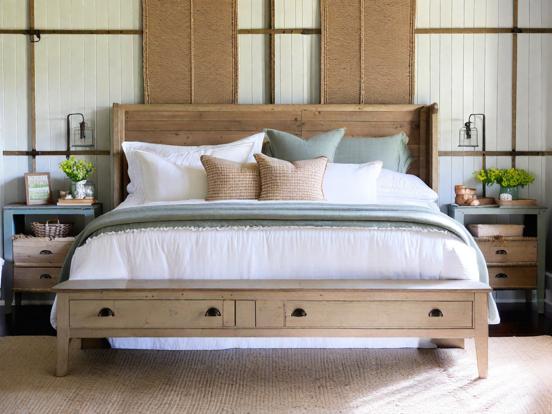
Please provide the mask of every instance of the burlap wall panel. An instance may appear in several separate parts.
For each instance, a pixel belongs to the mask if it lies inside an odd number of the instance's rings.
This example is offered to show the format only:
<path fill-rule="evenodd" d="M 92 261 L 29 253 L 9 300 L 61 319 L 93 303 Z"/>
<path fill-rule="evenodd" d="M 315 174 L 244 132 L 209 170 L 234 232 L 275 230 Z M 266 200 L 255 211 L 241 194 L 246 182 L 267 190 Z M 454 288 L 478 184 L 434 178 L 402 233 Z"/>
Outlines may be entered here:
<path fill-rule="evenodd" d="M 191 21 L 191 2 L 178 0 L 144 0 L 143 5 L 144 47 L 143 53 L 144 59 L 144 97 L 146 103 L 191 103 L 192 78 L 191 65 L 191 43 L 190 39 Z"/>
<path fill-rule="evenodd" d="M 410 103 L 412 99 L 413 83 L 415 0 L 322 0 L 322 71 L 321 82 L 323 103 Z"/>
<path fill-rule="evenodd" d="M 322 103 L 360 103 L 361 73 L 360 37 L 362 20 L 359 12 L 361 0 L 322 0 L 321 5 L 322 44 L 321 59 L 322 68 L 321 79 L 322 86 L 321 97 Z"/>
<path fill-rule="evenodd" d="M 412 99 L 414 47 L 414 0 L 364 0 L 364 32 L 363 51 L 364 55 L 363 80 L 363 103 L 373 104 L 382 103 L 410 103 Z"/>
<path fill-rule="evenodd" d="M 236 95 L 237 75 L 236 70 L 236 37 L 235 0 L 143 0 L 144 16 L 144 86 L 146 103 L 233 103 Z"/>

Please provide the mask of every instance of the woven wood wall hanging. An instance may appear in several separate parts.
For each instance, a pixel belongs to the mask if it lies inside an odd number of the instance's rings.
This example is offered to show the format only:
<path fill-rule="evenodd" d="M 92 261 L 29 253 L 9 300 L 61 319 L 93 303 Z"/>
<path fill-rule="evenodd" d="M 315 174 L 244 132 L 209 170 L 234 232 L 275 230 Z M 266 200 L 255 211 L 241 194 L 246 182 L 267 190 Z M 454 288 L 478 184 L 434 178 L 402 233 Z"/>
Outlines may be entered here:
<path fill-rule="evenodd" d="M 413 97 L 414 83 L 414 52 L 415 0 L 321 0 L 322 48 L 321 99 L 323 103 L 365 103 L 369 104 L 388 103 L 410 103 Z"/>
<path fill-rule="evenodd" d="M 144 88 L 146 103 L 235 103 L 237 95 L 237 37 L 236 0 L 143 0 Z"/>

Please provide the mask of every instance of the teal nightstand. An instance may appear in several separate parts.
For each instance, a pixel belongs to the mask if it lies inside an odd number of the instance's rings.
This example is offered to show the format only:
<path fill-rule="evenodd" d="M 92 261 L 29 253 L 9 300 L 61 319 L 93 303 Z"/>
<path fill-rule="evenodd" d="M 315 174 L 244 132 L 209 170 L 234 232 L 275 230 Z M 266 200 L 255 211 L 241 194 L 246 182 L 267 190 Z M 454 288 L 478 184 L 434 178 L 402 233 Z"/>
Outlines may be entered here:
<path fill-rule="evenodd" d="M 20 305 L 22 293 L 51 293 L 50 288 L 57 283 L 61 266 L 66 252 L 74 237 L 54 239 L 31 237 L 14 240 L 14 236 L 23 234 L 32 235 L 30 227 L 32 221 L 43 221 L 60 218 L 64 222 L 69 222 L 73 224 L 72 236 L 76 235 L 91 221 L 102 213 L 102 204 L 96 204 L 89 206 L 68 206 L 46 205 L 29 206 L 24 204 L 11 204 L 3 207 L 3 242 L 5 263 L 2 278 L 2 297 L 5 302 L 6 313 L 10 313 L 14 293 L 16 300 L 16 304 Z M 14 256 L 14 241 L 16 245 L 16 251 Z"/>
<path fill-rule="evenodd" d="M 450 204 L 447 208 L 450 216 L 464 225 L 466 215 L 509 216 L 515 215 L 522 216 L 525 224 L 525 231 L 523 237 L 513 238 L 475 238 L 487 261 L 489 270 L 490 284 L 493 289 L 514 289 L 537 290 L 537 302 L 539 314 L 544 312 L 545 279 L 546 275 L 545 265 L 547 221 L 547 207 L 537 206 L 509 207 L 489 206 L 482 206 L 475 207 Z"/>

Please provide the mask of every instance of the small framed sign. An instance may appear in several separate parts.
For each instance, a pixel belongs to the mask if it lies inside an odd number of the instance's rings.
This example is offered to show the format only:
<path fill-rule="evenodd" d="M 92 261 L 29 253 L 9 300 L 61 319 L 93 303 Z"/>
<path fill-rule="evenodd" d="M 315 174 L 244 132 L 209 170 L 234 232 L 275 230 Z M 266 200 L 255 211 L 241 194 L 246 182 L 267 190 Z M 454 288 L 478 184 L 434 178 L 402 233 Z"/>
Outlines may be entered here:
<path fill-rule="evenodd" d="M 50 175 L 49 173 L 25 173 L 26 205 L 40 205 L 49 204 L 51 200 Z"/>

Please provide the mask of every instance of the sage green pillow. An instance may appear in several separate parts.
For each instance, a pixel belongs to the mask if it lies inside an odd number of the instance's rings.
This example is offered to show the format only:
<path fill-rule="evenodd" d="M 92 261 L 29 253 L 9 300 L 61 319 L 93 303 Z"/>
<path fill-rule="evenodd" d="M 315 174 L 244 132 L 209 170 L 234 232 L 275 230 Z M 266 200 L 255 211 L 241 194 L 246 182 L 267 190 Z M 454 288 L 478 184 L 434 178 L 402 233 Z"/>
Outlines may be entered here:
<path fill-rule="evenodd" d="M 264 129 L 267 135 L 270 143 L 270 156 L 291 162 L 296 161 L 313 159 L 323 156 L 327 158 L 329 162 L 333 162 L 336 150 L 345 133 L 345 129 L 338 129 L 325 132 L 314 136 L 308 139 L 302 139 L 302 138 L 286 132 L 270 129 Z"/>
<path fill-rule="evenodd" d="M 383 168 L 402 173 L 406 173 L 411 163 L 412 159 L 408 146 L 408 136 L 403 132 L 392 136 L 375 138 L 369 137 L 362 137 L 346 138 L 341 141 L 336 151 L 334 161 L 336 163 L 359 164 L 380 160 L 383 162 Z"/>

